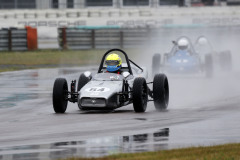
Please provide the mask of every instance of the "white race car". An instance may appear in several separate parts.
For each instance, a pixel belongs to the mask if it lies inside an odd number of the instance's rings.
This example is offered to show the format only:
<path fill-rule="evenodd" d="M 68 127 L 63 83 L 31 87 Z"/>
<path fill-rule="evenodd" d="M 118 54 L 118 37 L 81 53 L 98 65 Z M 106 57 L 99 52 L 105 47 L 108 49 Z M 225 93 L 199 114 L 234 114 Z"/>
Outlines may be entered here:
<path fill-rule="evenodd" d="M 66 110 L 68 101 L 75 103 L 76 101 L 80 110 L 112 110 L 133 103 L 133 107 L 135 112 L 145 112 L 147 105 L 148 101 L 154 101 L 154 103 L 156 110 L 163 110 L 167 108 L 169 100 L 169 91 L 168 80 L 165 74 L 156 74 L 153 81 L 153 82 L 146 83 L 147 76 L 147 72 L 146 68 L 142 68 L 128 58 L 127 54 L 123 50 L 117 49 L 111 49 L 105 53 L 103 57 L 97 73 L 93 77 L 91 72 L 87 71 L 80 75 L 76 92 L 76 80 L 73 80 L 71 84 L 71 89 L 72 90 L 68 91 L 68 85 L 66 79 L 62 78 L 56 78 L 53 88 L 53 94 L 52 98 L 53 102 L 53 108 L 56 113 L 64 113 Z M 110 73 L 106 73 L 106 67 L 104 66 L 105 56 L 114 51 L 121 52 L 125 56 L 126 64 L 121 68 L 122 74 Z M 150 89 L 147 84 L 153 84 L 153 90 Z"/>

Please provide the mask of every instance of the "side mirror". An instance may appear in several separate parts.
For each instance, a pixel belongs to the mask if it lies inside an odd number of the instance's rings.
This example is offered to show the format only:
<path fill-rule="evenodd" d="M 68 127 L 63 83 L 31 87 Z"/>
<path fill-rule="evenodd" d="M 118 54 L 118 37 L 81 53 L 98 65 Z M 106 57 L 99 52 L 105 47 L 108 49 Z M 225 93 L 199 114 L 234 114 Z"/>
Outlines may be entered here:
<path fill-rule="evenodd" d="M 172 41 L 173 44 L 176 45 L 177 45 L 177 42 L 176 41 Z"/>
<path fill-rule="evenodd" d="M 92 73 L 90 71 L 86 71 L 85 70 L 84 75 L 90 79 L 91 81 L 92 77 Z"/>
<path fill-rule="evenodd" d="M 128 72 L 123 72 L 122 74 L 124 77 L 125 78 L 129 76 L 131 74 Z"/>

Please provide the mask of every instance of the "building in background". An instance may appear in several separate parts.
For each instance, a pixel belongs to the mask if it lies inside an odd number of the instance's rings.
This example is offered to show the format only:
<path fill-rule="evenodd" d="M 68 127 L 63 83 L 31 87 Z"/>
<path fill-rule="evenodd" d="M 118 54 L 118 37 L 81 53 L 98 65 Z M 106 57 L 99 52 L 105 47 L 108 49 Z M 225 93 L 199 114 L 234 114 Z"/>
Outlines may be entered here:
<path fill-rule="evenodd" d="M 36 2 L 35 0 L 0 0 L 0 8 L 3 9 L 26 9 L 24 8 L 31 9 L 35 9 L 37 7 Z"/>
<path fill-rule="evenodd" d="M 134 7 L 144 7 L 157 8 L 161 6 L 181 6 L 186 4 L 190 4 L 192 0 L 0 0 L 0 9 L 51 9 L 49 8 L 56 9 L 77 8 L 99 7 L 105 7 L 120 8 L 129 7 L 127 8 Z"/>

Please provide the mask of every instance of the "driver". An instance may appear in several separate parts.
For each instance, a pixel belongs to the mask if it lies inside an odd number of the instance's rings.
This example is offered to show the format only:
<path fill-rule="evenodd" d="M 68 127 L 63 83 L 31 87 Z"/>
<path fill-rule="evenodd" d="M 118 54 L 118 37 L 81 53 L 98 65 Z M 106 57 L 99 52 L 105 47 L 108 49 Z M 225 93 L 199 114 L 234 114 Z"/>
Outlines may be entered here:
<path fill-rule="evenodd" d="M 179 49 L 182 50 L 187 50 L 189 47 L 189 42 L 185 39 L 180 39 L 177 44 Z"/>
<path fill-rule="evenodd" d="M 208 44 L 208 40 L 204 37 L 200 37 L 198 40 L 198 44 L 202 46 L 207 45 Z"/>
<path fill-rule="evenodd" d="M 177 44 L 178 49 L 185 52 L 184 53 L 184 54 L 190 56 L 192 53 L 189 46 L 189 41 L 186 39 L 180 39 Z"/>
<path fill-rule="evenodd" d="M 113 53 L 109 54 L 105 60 L 105 61 L 107 72 L 120 74 L 123 72 L 120 70 L 122 66 L 122 61 L 121 57 L 117 54 L 116 53 Z"/>
<path fill-rule="evenodd" d="M 197 40 L 197 42 L 195 46 L 196 51 L 197 51 L 202 54 L 203 52 L 203 54 L 207 54 L 211 52 L 213 51 L 211 50 L 213 50 L 211 45 L 208 40 L 204 37 L 203 36 L 201 37 Z"/>

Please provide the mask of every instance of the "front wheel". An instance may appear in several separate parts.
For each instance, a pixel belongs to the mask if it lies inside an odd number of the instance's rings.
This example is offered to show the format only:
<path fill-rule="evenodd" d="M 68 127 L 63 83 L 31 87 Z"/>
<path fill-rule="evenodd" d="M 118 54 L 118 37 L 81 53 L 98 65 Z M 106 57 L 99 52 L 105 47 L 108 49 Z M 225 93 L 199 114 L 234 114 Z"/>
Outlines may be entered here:
<path fill-rule="evenodd" d="M 147 86 L 146 81 L 144 78 L 140 77 L 139 77 L 135 79 L 133 85 L 133 103 L 134 111 L 137 112 L 145 112 L 147 106 L 148 98 L 148 90 Z"/>
<path fill-rule="evenodd" d="M 68 99 L 68 85 L 66 79 L 62 78 L 57 78 L 54 83 L 53 90 L 52 100 L 53 104 L 53 108 L 56 113 L 65 113 L 66 109 L 67 109 Z"/>
<path fill-rule="evenodd" d="M 155 107 L 158 111 L 166 109 L 168 105 L 169 101 L 169 89 L 168 80 L 165 74 L 156 74 L 153 81 L 153 98 Z"/>

